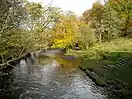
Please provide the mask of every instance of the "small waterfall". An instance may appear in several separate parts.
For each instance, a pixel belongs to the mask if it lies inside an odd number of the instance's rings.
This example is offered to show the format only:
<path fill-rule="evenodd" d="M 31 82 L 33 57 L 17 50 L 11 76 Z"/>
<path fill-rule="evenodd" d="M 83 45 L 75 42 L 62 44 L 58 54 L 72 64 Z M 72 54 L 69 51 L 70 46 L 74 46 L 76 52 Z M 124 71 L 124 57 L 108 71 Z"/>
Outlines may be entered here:
<path fill-rule="evenodd" d="M 26 60 L 22 59 L 20 62 L 20 69 L 21 73 L 26 74 L 28 74 L 28 66 L 26 62 Z"/>
<path fill-rule="evenodd" d="M 20 65 L 25 65 L 26 63 L 25 59 L 23 59 L 20 61 Z"/>
<path fill-rule="evenodd" d="M 35 53 L 31 53 L 31 57 L 30 57 L 32 65 L 33 64 L 35 64 Z"/>

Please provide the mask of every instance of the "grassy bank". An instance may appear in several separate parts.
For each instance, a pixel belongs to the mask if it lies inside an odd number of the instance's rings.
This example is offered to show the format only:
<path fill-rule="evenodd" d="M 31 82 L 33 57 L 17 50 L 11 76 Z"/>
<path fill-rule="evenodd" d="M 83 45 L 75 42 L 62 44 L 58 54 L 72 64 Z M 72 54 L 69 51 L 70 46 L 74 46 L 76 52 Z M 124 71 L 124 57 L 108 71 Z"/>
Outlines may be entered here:
<path fill-rule="evenodd" d="M 87 75 L 91 78 L 99 85 L 104 85 L 108 87 L 110 87 L 112 86 L 113 91 L 116 95 L 121 97 L 124 99 L 129 99 L 130 96 L 132 96 L 132 81 L 131 77 L 132 73 L 132 39 L 125 39 L 121 38 L 123 39 L 119 39 L 109 42 L 108 42 L 97 44 L 87 50 L 74 51 L 72 50 L 69 51 L 69 54 L 78 56 L 82 60 L 80 68 L 85 71 Z M 122 97 L 126 96 L 125 97 L 125 98 Z"/>

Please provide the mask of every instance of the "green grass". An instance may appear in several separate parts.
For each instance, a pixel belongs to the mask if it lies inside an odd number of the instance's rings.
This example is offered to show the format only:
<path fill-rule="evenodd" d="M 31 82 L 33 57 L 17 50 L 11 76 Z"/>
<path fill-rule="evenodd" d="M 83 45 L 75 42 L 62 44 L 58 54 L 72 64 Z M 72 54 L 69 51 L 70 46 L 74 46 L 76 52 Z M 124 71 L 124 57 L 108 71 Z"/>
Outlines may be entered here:
<path fill-rule="evenodd" d="M 70 50 L 69 53 L 70 54 L 75 55 L 81 58 L 82 59 L 88 60 L 86 59 L 95 60 L 101 60 L 105 63 L 107 64 L 108 63 L 114 63 L 124 58 L 127 58 L 132 56 L 132 39 L 127 39 L 121 38 L 123 39 L 118 39 L 110 42 L 100 43 L 95 44 L 94 46 L 89 48 L 90 49 L 77 51 Z"/>
<path fill-rule="evenodd" d="M 132 73 L 132 64 L 128 64 L 127 66 L 122 65 L 119 67 L 118 68 L 115 64 L 122 61 L 124 59 L 132 57 L 132 39 L 127 39 L 121 38 L 123 39 L 118 39 L 110 42 L 100 43 L 98 43 L 86 50 L 82 50 L 78 51 L 69 50 L 69 54 L 74 55 L 80 57 L 81 61 L 81 67 L 84 69 L 88 69 L 93 71 L 94 72 L 107 83 L 113 83 L 120 88 L 120 90 L 127 88 L 130 89 L 128 88 L 132 89 L 132 81 L 131 77 Z M 108 66 L 110 67 L 106 67 L 106 65 Z"/>

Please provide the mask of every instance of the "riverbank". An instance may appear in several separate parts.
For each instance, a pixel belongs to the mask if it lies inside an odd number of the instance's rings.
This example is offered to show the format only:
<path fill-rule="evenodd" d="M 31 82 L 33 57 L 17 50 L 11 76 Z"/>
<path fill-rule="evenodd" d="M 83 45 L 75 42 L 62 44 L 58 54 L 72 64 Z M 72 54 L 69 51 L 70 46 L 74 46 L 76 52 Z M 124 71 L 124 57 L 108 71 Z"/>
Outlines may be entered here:
<path fill-rule="evenodd" d="M 87 50 L 83 50 L 77 51 L 69 50 L 69 54 L 78 56 L 79 58 L 80 56 L 81 62 L 80 69 L 86 72 L 86 73 L 97 85 L 105 87 L 108 89 L 121 99 L 131 99 L 132 97 L 132 80 L 130 75 L 132 75 L 132 39 L 120 39 L 113 41 L 100 44 L 97 44 Z"/>

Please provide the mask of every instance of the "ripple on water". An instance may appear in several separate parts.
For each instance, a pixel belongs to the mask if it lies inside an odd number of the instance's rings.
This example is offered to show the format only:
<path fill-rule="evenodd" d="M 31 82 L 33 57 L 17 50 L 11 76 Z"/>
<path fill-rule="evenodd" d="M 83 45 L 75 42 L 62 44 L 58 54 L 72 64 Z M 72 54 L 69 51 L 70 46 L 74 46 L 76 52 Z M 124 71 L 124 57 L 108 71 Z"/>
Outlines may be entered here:
<path fill-rule="evenodd" d="M 44 61 L 39 63 L 39 62 L 35 65 L 31 65 L 31 67 L 29 64 L 23 67 L 23 71 L 25 69 L 27 69 L 27 71 L 31 71 L 33 72 L 24 73 L 17 71 L 18 72 L 14 74 L 14 83 L 15 81 L 17 83 L 16 86 L 15 87 L 19 85 L 21 87 L 22 91 L 20 92 L 19 97 L 16 96 L 16 99 L 108 99 L 107 96 L 107 94 L 103 94 L 106 92 L 103 89 L 103 88 L 98 87 L 93 83 L 91 79 L 90 79 L 81 71 L 77 69 L 73 66 L 75 68 L 70 67 L 68 67 L 68 69 L 65 67 L 59 67 L 53 66 L 53 63 L 57 62 L 55 61 L 47 61 L 47 58 L 46 60 L 41 57 L 41 59 L 40 61 Z M 14 98 L 17 93 L 16 91 L 13 96 L 14 96 Z M 9 99 L 15 99 L 13 98 L 9 97 L 11 98 Z M 17 70 L 19 70 L 18 68 L 17 66 Z M 17 81 L 19 82 L 18 84 L 17 82 Z M 26 68 L 29 67 L 31 68 Z M 24 81 L 26 82 L 21 82 Z M 70 62 L 72 62 L 71 60 Z M 68 62 L 67 63 L 68 65 Z M 40 64 L 41 63 L 43 64 Z"/>

